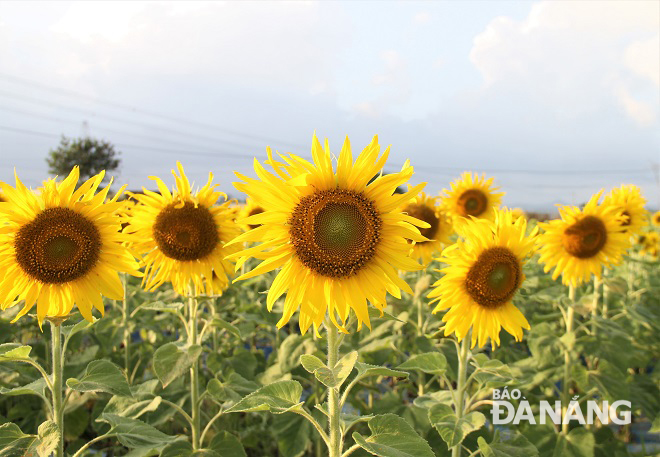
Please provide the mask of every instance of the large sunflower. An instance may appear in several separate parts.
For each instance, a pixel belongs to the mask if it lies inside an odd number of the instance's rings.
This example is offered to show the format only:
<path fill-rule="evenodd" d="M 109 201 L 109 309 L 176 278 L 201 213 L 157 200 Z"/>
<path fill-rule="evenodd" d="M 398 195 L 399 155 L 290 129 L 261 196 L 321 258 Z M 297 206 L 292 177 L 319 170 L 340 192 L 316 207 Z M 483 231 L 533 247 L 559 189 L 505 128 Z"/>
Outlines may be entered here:
<path fill-rule="evenodd" d="M 3 273 L 0 279 L 0 304 L 3 310 L 24 300 L 23 307 L 14 320 L 26 314 L 37 303 L 37 315 L 40 327 L 45 317 L 66 317 L 76 304 L 85 319 L 92 321 L 92 309 L 96 308 L 103 316 L 104 310 L 102 295 L 120 301 L 125 293 L 117 271 L 139 275 L 137 262 L 123 246 L 119 219 L 116 215 L 123 204 L 117 200 L 122 190 L 106 203 L 110 184 L 96 194 L 104 175 L 103 172 L 89 179 L 76 189 L 79 176 L 79 167 L 75 167 L 63 181 L 47 180 L 37 194 L 25 187 L 16 175 L 16 188 L 0 182 L 6 202 L 0 203 L 0 213 L 7 224 L 0 230 L 0 269 Z"/>
<path fill-rule="evenodd" d="M 621 228 L 630 235 L 634 235 L 639 233 L 646 223 L 646 219 L 649 213 L 644 207 L 646 201 L 641 194 L 641 190 L 635 185 L 623 186 L 619 188 L 615 188 L 604 198 L 603 205 L 616 207 L 624 216 L 621 220 Z"/>
<path fill-rule="evenodd" d="M 473 174 L 469 172 L 464 172 L 460 179 L 452 182 L 450 190 L 443 189 L 442 204 L 444 211 L 456 221 L 462 221 L 471 216 L 476 218 L 493 219 L 495 214 L 495 210 L 501 203 L 503 192 L 496 192 L 499 188 L 493 186 L 493 178 L 486 179 L 484 175 Z"/>
<path fill-rule="evenodd" d="M 412 200 L 401 207 L 401 211 L 406 213 L 411 216 L 428 223 L 430 227 L 420 229 L 421 234 L 430 240 L 428 241 L 421 241 L 414 244 L 413 249 L 413 258 L 422 259 L 423 265 L 428 265 L 435 253 L 441 251 L 444 246 L 451 244 L 450 237 L 453 232 L 453 227 L 451 221 L 441 210 L 437 202 L 438 199 L 421 192 Z"/>
<path fill-rule="evenodd" d="M 429 228 L 427 224 L 401 212 L 397 208 L 417 194 L 426 183 L 416 185 L 403 194 L 394 194 L 395 189 L 409 180 L 414 169 L 406 162 L 400 172 L 379 176 L 389 154 L 389 148 L 381 155 L 377 137 L 353 160 L 349 139 L 345 141 L 334 171 L 327 139 L 323 148 L 314 134 L 312 149 L 313 164 L 293 154 L 281 155 L 282 162 L 274 159 L 269 148 L 267 162 L 276 174 L 269 172 L 255 159 L 254 167 L 259 179 L 253 179 L 237 173 L 242 182 L 234 183 L 237 189 L 246 193 L 266 211 L 245 219 L 243 223 L 259 226 L 238 237 L 232 243 L 251 241 L 262 243 L 230 256 L 239 258 L 237 269 L 250 257 L 265 260 L 253 270 L 236 279 L 243 280 L 282 267 L 268 292 L 267 306 L 270 311 L 276 300 L 286 292 L 283 315 L 278 324 L 280 328 L 300 308 L 299 324 L 303 334 L 313 325 L 317 330 L 327 313 L 339 330 L 346 331 L 344 325 L 351 309 L 356 315 L 359 329 L 363 323 L 370 326 L 367 302 L 382 310 L 386 305 L 386 292 L 400 298 L 400 288 L 412 294 L 410 287 L 399 276 L 396 270 L 417 270 L 423 268 L 411 258 L 408 240 L 427 241 L 414 226 Z"/>
<path fill-rule="evenodd" d="M 523 329 L 530 329 L 529 324 L 523 314 L 513 305 L 512 300 L 525 278 L 522 269 L 524 259 L 533 252 L 535 230 L 530 236 L 526 236 L 527 222 L 523 217 L 513 218 L 509 210 L 496 210 L 494 221 L 471 218 L 464 222 L 460 240 L 444 250 L 439 260 L 449 265 L 439 271 L 445 273 L 435 284 L 428 297 L 439 302 L 432 313 L 448 309 L 442 320 L 446 323 L 444 335 L 455 333 L 459 341 L 463 339 L 472 327 L 471 346 L 483 346 L 489 337 L 495 346 L 500 344 L 499 334 L 502 327 L 520 341 L 523 335 Z"/>
<path fill-rule="evenodd" d="M 219 295 L 226 289 L 233 271 L 231 262 L 224 257 L 236 251 L 235 247 L 227 248 L 226 243 L 241 232 L 234 220 L 234 215 L 228 202 L 217 205 L 219 198 L 226 199 L 226 194 L 216 190 L 217 186 L 212 184 L 213 176 L 211 172 L 206 184 L 194 194 L 181 164 L 177 162 L 178 174 L 172 169 L 176 184 L 172 193 L 159 177 L 151 177 L 159 188 L 159 193 L 143 189 L 143 193 L 131 195 L 140 203 L 132 209 L 127 230 L 132 249 L 142 257 L 145 270 L 143 283 L 147 289 L 153 290 L 169 280 L 179 295 L 190 294 L 190 284 L 194 286 L 193 295 Z"/>
<path fill-rule="evenodd" d="M 618 264 L 629 245 L 629 235 L 621 231 L 621 224 L 624 219 L 619 208 L 611 205 L 598 205 L 602 191 L 592 196 L 582 210 L 573 206 L 564 206 L 559 208 L 561 219 L 538 224 L 545 231 L 537 239 L 540 255 L 539 262 L 545 264 L 544 272 L 554 268 L 553 280 L 562 274 L 562 282 L 566 285 L 577 285 L 590 279 L 592 274 L 599 278 L 603 267 Z"/>

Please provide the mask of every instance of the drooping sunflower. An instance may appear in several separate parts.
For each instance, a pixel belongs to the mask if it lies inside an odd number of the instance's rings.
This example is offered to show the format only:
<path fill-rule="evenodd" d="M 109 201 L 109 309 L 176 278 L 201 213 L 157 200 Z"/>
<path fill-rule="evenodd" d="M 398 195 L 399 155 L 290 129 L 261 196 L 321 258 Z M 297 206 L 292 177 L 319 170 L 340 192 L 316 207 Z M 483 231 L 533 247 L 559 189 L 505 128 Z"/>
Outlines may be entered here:
<path fill-rule="evenodd" d="M 262 243 L 230 256 L 238 259 L 237 269 L 250 257 L 264 260 L 254 269 L 235 280 L 247 279 L 281 267 L 268 293 L 267 306 L 270 311 L 275 303 L 285 292 L 284 313 L 277 326 L 284 326 L 296 311 L 300 309 L 299 326 L 304 334 L 312 324 L 317 331 L 327 314 L 339 330 L 346 332 L 345 324 L 351 308 L 357 318 L 359 330 L 363 323 L 370 327 L 367 300 L 381 311 L 386 305 L 386 291 L 398 298 L 402 289 L 412 294 L 410 287 L 399 276 L 396 270 L 417 270 L 423 268 L 409 256 L 410 248 L 408 241 L 427 241 L 415 227 L 428 228 L 428 224 L 399 211 L 397 207 L 413 198 L 426 183 L 416 185 L 403 194 L 394 194 L 395 189 L 409 180 L 414 169 L 406 162 L 400 172 L 379 176 L 389 154 L 389 146 L 381 156 L 377 137 L 353 160 L 350 143 L 347 137 L 334 170 L 327 139 L 323 148 L 314 134 L 312 148 L 313 163 L 292 154 L 280 155 L 282 161 L 276 160 L 269 149 L 267 163 L 275 172 L 269 172 L 255 159 L 254 167 L 259 180 L 235 173 L 242 182 L 235 183 L 235 187 L 249 195 L 265 211 L 245 219 L 243 223 L 259 226 L 239 236 L 232 243 L 251 241 Z"/>
<path fill-rule="evenodd" d="M 421 191 L 414 199 L 402 206 L 400 210 L 415 218 L 423 221 L 430 225 L 429 227 L 420 229 L 421 234 L 429 240 L 415 243 L 413 247 L 413 258 L 417 259 L 421 259 L 424 265 L 428 265 L 431 261 L 434 254 L 442 250 L 443 246 L 451 244 L 450 236 L 453 234 L 453 227 L 451 221 L 441 210 L 437 197 L 432 197 Z"/>
<path fill-rule="evenodd" d="M 262 213 L 264 210 L 262 207 L 255 203 L 253 199 L 247 197 L 245 204 L 241 209 L 239 218 L 242 220 L 250 216 Z M 246 230 L 254 229 L 260 225 L 246 224 L 242 227 Z"/>
<path fill-rule="evenodd" d="M 152 291 L 169 280 L 178 294 L 188 295 L 193 284 L 193 295 L 220 295 L 229 285 L 229 278 L 233 273 L 232 263 L 224 258 L 235 251 L 237 247 L 227 247 L 227 242 L 241 233 L 228 202 L 217 204 L 219 199 L 227 200 L 226 194 L 217 190 L 211 172 L 206 184 L 196 192 L 192 192 L 190 183 L 181 164 L 177 162 L 178 173 L 172 170 L 176 183 L 172 193 L 159 177 L 150 177 L 157 185 L 159 192 L 150 191 L 144 188 L 142 194 L 131 194 L 140 203 L 132 209 L 127 231 L 132 249 L 140 255 L 144 256 L 142 262 L 145 266 L 143 285 Z"/>
<path fill-rule="evenodd" d="M 449 265 L 439 271 L 445 273 L 434 285 L 434 289 L 427 295 L 433 302 L 439 301 L 432 313 L 448 309 L 442 320 L 446 322 L 445 335 L 455 333 L 459 341 L 463 339 L 472 327 L 471 346 L 483 346 L 489 337 L 495 347 L 500 344 L 499 332 L 503 328 L 519 341 L 523 338 L 523 329 L 530 329 L 528 321 L 511 301 L 525 278 L 522 268 L 524 260 L 533 252 L 535 229 L 530 236 L 526 236 L 527 222 L 523 217 L 514 218 L 509 210 L 496 210 L 494 220 L 470 218 L 465 220 L 459 241 L 444 250 L 439 260 Z"/>
<path fill-rule="evenodd" d="M 0 304 L 3 310 L 24 300 L 23 307 L 14 321 L 29 312 L 36 303 L 39 326 L 46 317 L 63 317 L 70 314 L 75 304 L 85 319 L 91 322 L 93 307 L 104 315 L 103 295 L 116 300 L 123 299 L 124 291 L 118 271 L 138 275 L 138 264 L 122 244 L 123 237 L 120 233 L 120 221 L 117 215 L 123 204 L 117 201 L 123 189 L 106 202 L 110 184 L 96 194 L 104 176 L 103 172 L 89 179 L 76 189 L 79 177 L 79 167 L 74 167 L 70 174 L 60 182 L 50 178 L 36 193 L 26 188 L 16 175 L 16 187 L 0 182 L 6 202 L 0 203 L 0 212 L 7 224 L 0 231 L 0 271 L 4 272 L 0 280 Z"/>
<path fill-rule="evenodd" d="M 459 223 L 471 216 L 476 218 L 493 219 L 495 214 L 495 210 L 501 203 L 503 192 L 495 192 L 500 188 L 493 186 L 493 178 L 486 179 L 485 175 L 480 176 L 469 172 L 464 172 L 460 179 L 452 182 L 450 191 L 444 188 L 442 198 L 442 206 L 444 211 L 453 218 L 455 223 Z"/>
<path fill-rule="evenodd" d="M 623 185 L 619 188 L 615 188 L 604 198 L 603 205 L 617 207 L 624 217 L 621 220 L 621 227 L 628 235 L 634 235 L 639 233 L 646 223 L 648 212 L 644 207 L 646 200 L 641 196 L 641 191 L 637 186 L 631 185 L 627 186 Z"/>
<path fill-rule="evenodd" d="M 563 284 L 576 286 L 585 281 L 589 280 L 592 274 L 599 278 L 603 267 L 607 268 L 620 262 L 623 254 L 629 246 L 629 235 L 621 231 L 621 224 L 624 218 L 616 206 L 598 204 L 602 191 L 592 196 L 583 209 L 572 206 L 564 206 L 559 208 L 561 219 L 538 224 L 544 232 L 537 237 L 538 248 L 540 253 L 539 262 L 545 264 L 544 271 L 547 272 L 554 267 L 553 280 L 562 275 Z"/>
<path fill-rule="evenodd" d="M 654 213 L 651 218 L 652 224 L 656 226 L 660 226 L 660 211 L 658 211 Z"/>

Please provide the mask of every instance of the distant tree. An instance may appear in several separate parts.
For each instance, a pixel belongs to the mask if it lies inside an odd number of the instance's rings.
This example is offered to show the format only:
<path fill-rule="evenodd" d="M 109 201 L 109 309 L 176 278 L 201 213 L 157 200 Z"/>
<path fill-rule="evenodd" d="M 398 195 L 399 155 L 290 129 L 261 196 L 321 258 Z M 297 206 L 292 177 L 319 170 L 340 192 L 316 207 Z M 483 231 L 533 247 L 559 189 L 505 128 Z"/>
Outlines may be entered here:
<path fill-rule="evenodd" d="M 89 137 L 71 139 L 63 136 L 57 148 L 50 150 L 49 155 L 46 159 L 49 169 L 49 173 L 64 176 L 68 175 L 74 166 L 78 165 L 80 168 L 80 175 L 81 181 L 89 178 L 97 174 L 104 169 L 106 172 L 104 179 L 105 182 L 113 172 L 118 169 L 120 162 L 119 156 L 120 152 L 116 150 L 111 143 Z"/>

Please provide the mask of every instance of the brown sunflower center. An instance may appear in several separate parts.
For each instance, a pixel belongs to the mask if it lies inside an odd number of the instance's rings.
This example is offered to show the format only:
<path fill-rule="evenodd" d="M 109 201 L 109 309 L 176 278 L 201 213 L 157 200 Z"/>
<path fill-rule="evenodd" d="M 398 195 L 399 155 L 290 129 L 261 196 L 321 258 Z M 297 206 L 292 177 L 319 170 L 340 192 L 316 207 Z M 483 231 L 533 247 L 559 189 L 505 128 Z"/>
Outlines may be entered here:
<path fill-rule="evenodd" d="M 483 251 L 468 272 L 465 284 L 467 292 L 476 303 L 485 308 L 496 309 L 510 301 L 521 283 L 522 273 L 520 261 L 507 247 L 494 247 Z"/>
<path fill-rule="evenodd" d="M 347 190 L 325 190 L 302 198 L 294 210 L 289 221 L 291 242 L 300 261 L 308 268 L 318 274 L 334 278 L 348 277 L 355 274 L 370 261 L 374 254 L 380 238 L 381 219 L 373 203 L 361 193 Z"/>
<path fill-rule="evenodd" d="M 173 203 L 164 208 L 157 216 L 153 228 L 153 236 L 161 252 L 168 257 L 180 261 L 189 261 L 204 258 L 214 250 L 219 241 L 219 237 L 217 227 L 210 211 L 204 206 L 196 206 L 191 202 L 186 202 L 182 207 L 176 207 L 181 204 Z"/>
<path fill-rule="evenodd" d="M 409 215 L 428 223 L 431 226 L 427 228 L 419 228 L 421 235 L 431 240 L 435 239 L 439 226 L 439 220 L 434 210 L 427 205 L 419 204 L 411 204 L 407 206 L 402 210 Z M 417 244 L 426 243 L 424 242 L 418 242 Z"/>
<path fill-rule="evenodd" d="M 488 207 L 488 198 L 486 194 L 480 190 L 476 189 L 469 189 L 461 194 L 458 200 L 458 211 L 463 217 L 471 216 L 478 217 L 486 211 Z"/>
<path fill-rule="evenodd" d="M 594 257 L 601 250 L 606 243 L 607 239 L 607 231 L 605 225 L 602 220 L 594 216 L 586 216 L 565 229 L 562 238 L 563 245 L 567 252 L 575 257 L 582 259 Z"/>
<path fill-rule="evenodd" d="M 59 284 L 75 280 L 87 274 L 98 262 L 102 245 L 100 233 L 94 223 L 84 216 L 69 208 L 56 207 L 44 210 L 36 218 L 19 229 L 14 241 L 16 260 L 18 264 L 27 275 L 40 282 L 50 284 Z"/>
<path fill-rule="evenodd" d="M 253 207 L 249 212 L 247 217 L 252 216 L 258 214 L 264 213 L 264 209 L 260 207 Z M 249 228 L 252 229 L 259 227 L 262 224 L 248 224 Z"/>

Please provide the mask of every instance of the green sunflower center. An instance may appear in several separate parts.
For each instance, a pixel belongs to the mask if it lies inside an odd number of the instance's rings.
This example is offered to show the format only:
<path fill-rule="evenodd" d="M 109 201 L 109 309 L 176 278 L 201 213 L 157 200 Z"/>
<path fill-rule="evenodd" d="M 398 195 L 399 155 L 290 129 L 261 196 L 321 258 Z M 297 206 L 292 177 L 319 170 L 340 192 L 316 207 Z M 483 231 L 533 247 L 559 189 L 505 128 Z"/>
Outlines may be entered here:
<path fill-rule="evenodd" d="M 169 258 L 180 261 L 189 261 L 201 259 L 212 253 L 219 241 L 218 229 L 211 213 L 205 206 L 196 206 L 191 202 L 185 202 L 182 207 L 176 207 L 181 204 L 173 203 L 164 208 L 157 216 L 153 228 L 153 236 L 161 252 Z"/>
<path fill-rule="evenodd" d="M 17 263 L 27 275 L 36 280 L 48 284 L 59 284 L 76 280 L 91 271 L 98 262 L 102 245 L 100 233 L 94 223 L 82 215 L 68 208 L 57 207 L 47 209 L 41 212 L 36 218 L 19 229 L 14 241 L 15 254 Z"/>
<path fill-rule="evenodd" d="M 289 221 L 291 242 L 299 259 L 307 268 L 321 275 L 334 278 L 342 278 L 354 275 L 371 260 L 375 253 L 376 246 L 380 238 L 380 229 L 382 222 L 373 203 L 361 193 L 347 190 L 325 190 L 302 198 L 295 208 Z"/>
<path fill-rule="evenodd" d="M 488 210 L 488 198 L 486 194 L 480 190 L 476 189 L 469 189 L 461 194 L 458 200 L 458 211 L 463 217 L 471 216 L 478 217 Z"/>
<path fill-rule="evenodd" d="M 562 243 L 567 252 L 575 257 L 582 259 L 590 258 L 598 254 L 605 245 L 607 240 L 607 230 L 605 225 L 601 219 L 595 216 L 588 215 L 567 228 L 565 230 L 562 237 Z"/>
<path fill-rule="evenodd" d="M 522 271 L 520 262 L 512 251 L 504 247 L 493 247 L 482 252 L 468 272 L 465 283 L 466 291 L 477 304 L 487 309 L 497 309 L 510 301 L 521 284 L 522 278 Z"/>
<path fill-rule="evenodd" d="M 428 223 L 431 226 L 427 228 L 419 228 L 421 235 L 431 240 L 435 239 L 439 228 L 440 222 L 433 208 L 423 204 L 411 204 L 406 206 L 403 211 L 409 215 Z M 417 244 L 427 243 L 425 242 L 419 242 Z"/>

